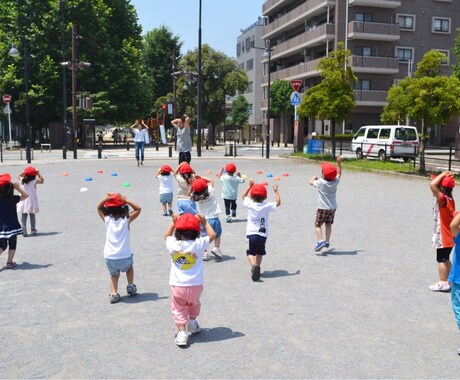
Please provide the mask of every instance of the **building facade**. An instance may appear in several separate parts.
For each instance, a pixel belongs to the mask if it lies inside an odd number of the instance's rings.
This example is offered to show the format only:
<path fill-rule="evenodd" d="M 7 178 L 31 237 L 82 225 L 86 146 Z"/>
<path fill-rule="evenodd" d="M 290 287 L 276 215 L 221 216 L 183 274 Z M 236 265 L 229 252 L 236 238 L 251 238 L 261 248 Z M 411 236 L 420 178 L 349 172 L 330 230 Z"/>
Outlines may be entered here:
<path fill-rule="evenodd" d="M 316 84 L 320 79 L 316 67 L 320 59 L 327 56 L 329 52 L 337 48 L 338 42 L 343 42 L 345 46 L 352 54 L 350 62 L 358 80 L 354 85 L 356 106 L 349 120 L 345 121 L 342 126 L 337 126 L 337 133 L 354 132 L 363 124 L 380 124 L 380 115 L 385 104 L 389 88 L 400 79 L 411 75 L 426 52 L 435 49 L 445 53 L 448 62 L 442 67 L 442 74 L 450 75 L 452 66 L 458 62 L 452 51 L 460 24 L 460 0 L 266 0 L 262 8 L 264 24 L 262 38 L 269 42 L 272 50 L 270 73 L 272 82 L 277 79 L 289 80 L 298 79 L 303 81 L 303 91 Z M 457 132 L 457 120 L 447 126 L 431 128 L 430 141 L 444 144 L 454 139 Z M 309 120 L 301 120 L 305 129 L 304 134 L 309 135 L 314 131 L 320 134 L 330 133 L 328 121 Z M 265 72 L 262 78 L 263 93 L 261 103 L 261 110 L 267 111 L 267 93 L 268 77 Z M 272 120 L 273 138 L 276 138 L 276 120 Z M 292 134 L 287 137 L 292 139 Z"/>

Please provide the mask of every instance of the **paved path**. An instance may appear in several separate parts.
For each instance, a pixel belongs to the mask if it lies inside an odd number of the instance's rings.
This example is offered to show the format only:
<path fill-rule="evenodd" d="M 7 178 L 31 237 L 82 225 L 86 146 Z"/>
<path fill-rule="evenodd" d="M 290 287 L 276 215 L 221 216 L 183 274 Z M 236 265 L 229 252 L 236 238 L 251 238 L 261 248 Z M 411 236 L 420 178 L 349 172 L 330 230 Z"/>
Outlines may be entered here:
<path fill-rule="evenodd" d="M 260 181 L 279 183 L 282 205 L 272 216 L 261 282 L 252 283 L 245 253 L 245 211 L 240 200 L 237 222 L 223 225 L 222 248 L 226 261 L 205 263 L 205 289 L 202 299 L 201 332 L 192 338 L 190 348 L 180 349 L 174 343 L 174 328 L 171 317 L 168 280 L 170 264 L 162 236 L 169 220 L 161 215 L 155 171 L 164 163 L 176 165 L 177 159 L 149 152 L 145 166 L 138 168 L 132 156 L 96 160 L 79 151 L 79 159 L 60 160 L 58 151 L 54 160 L 36 156 L 34 163 L 45 176 L 45 184 L 39 188 L 41 210 L 37 217 L 39 235 L 19 239 L 16 260 L 20 265 L 14 270 L 0 270 L 0 378 L 459 378 L 460 358 L 456 353 L 460 338 L 450 306 L 450 295 L 429 292 L 427 287 L 437 280 L 435 256 L 431 246 L 431 197 L 426 179 L 345 171 L 338 193 L 339 207 L 333 232 L 331 249 L 319 257 L 312 252 L 315 242 L 313 222 L 317 193 L 308 183 L 309 178 L 320 173 L 319 164 L 274 156 L 269 160 L 254 156 L 232 158 L 241 172 Z M 140 294 L 132 299 L 125 295 L 125 278 L 120 279 L 122 302 L 112 306 L 108 299 L 108 276 L 102 256 L 105 229 L 96 212 L 97 203 L 107 191 L 121 191 L 142 205 L 142 214 L 132 225 L 132 247 L 135 254 L 135 278 Z M 192 166 L 200 173 L 214 176 L 228 160 L 217 150 L 192 158 Z M 3 164 L 0 171 L 17 175 L 25 165 L 11 159 Z M 6 257 L 1 255 L 0 266 L 5 265 Z M 281 178 L 276 181 L 265 174 Z"/>

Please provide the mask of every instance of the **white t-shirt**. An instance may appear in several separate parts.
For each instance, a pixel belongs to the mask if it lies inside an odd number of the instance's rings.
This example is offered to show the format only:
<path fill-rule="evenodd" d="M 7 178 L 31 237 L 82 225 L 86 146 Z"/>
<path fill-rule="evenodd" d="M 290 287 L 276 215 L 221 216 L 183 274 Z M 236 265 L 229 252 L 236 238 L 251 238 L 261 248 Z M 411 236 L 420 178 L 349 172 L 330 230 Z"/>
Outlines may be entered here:
<path fill-rule="evenodd" d="M 176 176 L 176 179 L 178 183 L 178 192 L 177 196 L 178 200 L 190 200 L 191 196 L 189 192 L 190 190 L 190 186 L 191 186 L 187 180 L 183 178 L 183 177 L 179 172 Z"/>
<path fill-rule="evenodd" d="M 318 188 L 318 197 L 317 208 L 327 210 L 335 210 L 337 207 L 336 197 L 337 187 L 339 183 L 339 179 L 337 176 L 334 180 L 328 181 L 323 178 L 321 178 L 313 182 L 314 187 Z"/>
<path fill-rule="evenodd" d="M 120 217 L 117 221 L 111 216 L 105 216 L 104 220 L 107 228 L 106 231 L 106 240 L 104 250 L 104 258 L 115 259 L 122 259 L 131 257 L 132 254 L 130 246 L 130 241 L 129 218 L 124 218 Z"/>
<path fill-rule="evenodd" d="M 205 200 L 200 201 L 196 202 L 199 212 L 207 219 L 216 218 L 222 211 L 218 202 L 215 196 L 215 188 L 209 185 L 208 186 L 209 197 Z"/>
<path fill-rule="evenodd" d="M 268 217 L 270 212 L 276 211 L 277 207 L 275 202 L 269 202 L 265 201 L 261 203 L 255 202 L 248 196 L 244 198 L 243 204 L 248 210 L 247 224 L 246 231 L 246 235 L 259 235 L 264 237 L 268 237 Z"/>
<path fill-rule="evenodd" d="M 145 142 L 145 134 L 144 129 L 139 130 L 138 128 L 132 128 L 132 130 L 135 136 L 134 137 L 134 142 Z"/>
<path fill-rule="evenodd" d="M 236 175 L 223 174 L 220 178 L 223 184 L 222 190 L 222 194 L 221 195 L 223 199 L 236 200 L 238 191 L 239 184 L 244 182 L 244 179 Z"/>
<path fill-rule="evenodd" d="M 162 194 L 173 193 L 173 177 L 175 176 L 171 173 L 168 175 L 162 175 L 160 174 L 156 177 L 158 178 L 160 183 L 159 190 L 159 194 Z"/>
<path fill-rule="evenodd" d="M 209 248 L 209 236 L 200 237 L 195 240 L 183 241 L 178 240 L 173 236 L 166 237 L 166 247 L 171 256 L 172 262 L 171 267 L 169 284 L 175 286 L 193 286 L 202 285 L 204 281 L 203 270 L 203 252 Z"/>

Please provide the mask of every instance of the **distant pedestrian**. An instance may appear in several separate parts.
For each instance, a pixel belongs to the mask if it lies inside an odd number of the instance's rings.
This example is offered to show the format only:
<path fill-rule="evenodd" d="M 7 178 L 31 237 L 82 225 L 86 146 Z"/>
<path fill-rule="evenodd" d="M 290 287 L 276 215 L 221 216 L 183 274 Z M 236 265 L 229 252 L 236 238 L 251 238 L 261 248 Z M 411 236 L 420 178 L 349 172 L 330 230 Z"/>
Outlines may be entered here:
<path fill-rule="evenodd" d="M 172 212 L 173 190 L 173 180 L 174 176 L 172 172 L 172 168 L 168 165 L 164 165 L 157 171 L 157 177 L 159 181 L 159 189 L 160 201 L 162 205 L 163 213 L 164 216 L 168 216 Z"/>
<path fill-rule="evenodd" d="M 215 196 L 214 181 L 209 178 L 200 176 L 196 176 L 194 181 L 191 183 L 192 199 L 197 205 L 199 213 L 203 215 L 211 226 L 216 234 L 216 237 L 214 241 L 215 245 L 211 252 L 215 257 L 217 261 L 223 261 L 223 255 L 220 247 L 222 231 L 222 227 L 219 219 L 219 215 L 222 211 Z M 206 250 L 203 256 L 203 261 L 208 261 L 209 257 Z M 202 231 L 203 234 L 206 231 Z"/>
<path fill-rule="evenodd" d="M 196 318 L 200 315 L 201 309 L 200 297 L 202 293 L 204 280 L 203 267 L 203 253 L 215 238 L 215 232 L 202 214 L 194 215 L 186 213 L 179 216 L 173 213 L 172 222 L 165 232 L 164 236 L 167 249 L 171 256 L 171 264 L 169 284 L 171 288 L 171 306 L 174 323 L 178 331 L 174 342 L 179 346 L 184 346 L 188 344 L 188 335 L 201 331 Z M 204 226 L 207 236 L 201 237 L 200 232 L 201 228 L 200 223 Z"/>
<path fill-rule="evenodd" d="M 173 120 L 171 122 L 176 131 L 177 147 L 179 154 L 179 164 L 184 161 L 190 164 L 191 160 L 192 141 L 190 134 L 190 117 L 185 114 L 181 117 Z"/>
<path fill-rule="evenodd" d="M 317 242 L 314 250 L 317 252 L 321 251 L 324 247 L 329 248 L 332 229 L 332 225 L 334 222 L 335 214 L 337 207 L 336 196 L 337 188 L 339 184 L 342 172 L 342 167 L 341 165 L 344 157 L 338 156 L 336 160 L 337 162 L 337 167 L 328 162 L 323 162 L 321 166 L 322 171 L 321 178 L 314 176 L 311 179 L 309 183 L 318 189 L 318 199 L 315 217 L 315 230 L 317 238 Z M 323 234 L 322 229 L 323 223 L 325 226 L 325 240 L 323 240 Z"/>
<path fill-rule="evenodd" d="M 114 141 L 114 145 L 117 145 L 118 143 L 118 141 L 119 133 L 117 128 L 115 128 L 112 134 L 113 139 Z"/>
<path fill-rule="evenodd" d="M 144 128 L 149 128 L 145 124 L 142 119 L 138 119 L 134 124 L 129 127 L 134 134 L 135 151 L 135 155 L 137 162 L 137 166 L 143 166 L 144 159 L 145 139 L 145 135 Z"/>
<path fill-rule="evenodd" d="M 8 174 L 0 174 L 0 256 L 8 247 L 8 255 L 6 269 L 12 269 L 18 265 L 13 260 L 16 252 L 17 244 L 17 235 L 22 234 L 22 229 L 17 216 L 16 208 L 18 203 L 28 197 L 28 194 L 20 187 L 19 183 L 11 183 L 11 176 Z M 14 195 L 14 190 L 18 191 L 20 195 Z"/>
<path fill-rule="evenodd" d="M 460 212 L 457 211 L 453 214 L 455 215 L 450 225 L 452 236 L 453 234 L 455 245 L 453 249 L 453 263 L 448 279 L 451 285 L 451 301 L 454 314 L 459 329 L 460 331 L 460 233 Z M 457 352 L 460 356 L 460 348 L 458 348 Z"/>
<path fill-rule="evenodd" d="M 452 193 L 455 183 L 453 175 L 450 171 L 445 171 L 437 176 L 433 175 L 430 184 L 430 188 L 434 197 L 433 210 L 433 215 L 434 225 L 432 242 L 433 246 L 436 250 L 436 255 L 439 278 L 438 282 L 428 287 L 432 291 L 449 292 L 451 289 L 448 279 L 452 264 L 450 260 L 450 254 L 454 244 L 453 236 L 450 227 L 455 209 L 455 202 Z"/>
<path fill-rule="evenodd" d="M 106 225 L 106 240 L 104 250 L 104 254 L 105 262 L 110 274 L 110 303 L 118 303 L 121 298 L 118 292 L 118 284 L 120 272 L 126 272 L 127 282 L 127 292 L 131 297 L 137 293 L 137 288 L 134 281 L 133 254 L 131 250 L 130 237 L 130 225 L 139 215 L 141 211 L 141 207 L 121 194 L 109 193 L 99 202 L 97 208 L 99 215 Z M 134 209 L 130 212 L 129 208 Z"/>
<path fill-rule="evenodd" d="M 251 268 L 251 277 L 253 281 L 259 281 L 261 273 L 261 266 L 262 260 L 266 253 L 265 247 L 269 229 L 268 226 L 269 213 L 275 211 L 280 206 L 281 201 L 278 189 L 278 185 L 274 185 L 273 189 L 275 193 L 275 202 L 267 202 L 267 190 L 263 184 L 257 184 L 251 179 L 248 186 L 244 191 L 242 195 L 243 200 L 243 204 L 248 210 L 246 233 L 247 237 L 247 250 L 246 254 Z"/>
<path fill-rule="evenodd" d="M 223 167 L 222 168 L 219 177 L 222 184 L 222 191 L 221 195 L 224 201 L 226 217 L 226 222 L 232 222 L 232 218 L 236 218 L 237 204 L 238 188 L 240 184 L 244 182 L 244 180 L 241 176 L 240 172 L 237 171 L 234 163 L 230 163 Z"/>
<path fill-rule="evenodd" d="M 185 160 L 178 165 L 174 171 L 174 175 L 176 179 L 178 184 L 177 203 L 177 212 L 180 214 L 186 213 L 197 214 L 196 204 L 191 198 L 191 184 L 195 175 L 195 171 Z"/>
<path fill-rule="evenodd" d="M 27 166 L 19 176 L 20 185 L 23 190 L 28 194 L 28 198 L 19 202 L 17 206 L 17 210 L 21 215 L 21 222 L 23 230 L 23 236 L 28 236 L 27 227 L 27 222 L 28 214 L 30 217 L 31 231 L 31 235 L 37 234 L 36 221 L 36 215 L 39 211 L 39 205 L 37 191 L 37 185 L 44 184 L 44 179 L 40 172 L 35 168 L 31 166 Z"/>

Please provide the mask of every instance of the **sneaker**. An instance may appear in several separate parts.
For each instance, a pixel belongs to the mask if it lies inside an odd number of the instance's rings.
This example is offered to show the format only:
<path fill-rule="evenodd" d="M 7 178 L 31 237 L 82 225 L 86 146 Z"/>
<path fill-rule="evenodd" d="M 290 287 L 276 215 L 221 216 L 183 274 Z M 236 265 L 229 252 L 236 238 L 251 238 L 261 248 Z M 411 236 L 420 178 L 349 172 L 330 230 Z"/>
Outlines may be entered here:
<path fill-rule="evenodd" d="M 253 281 L 256 281 L 260 279 L 260 267 L 261 266 L 257 265 L 256 266 L 255 265 L 251 271 L 252 273 L 251 277 Z"/>
<path fill-rule="evenodd" d="M 163 212 L 163 216 L 168 216 L 168 214 L 165 210 L 165 212 Z"/>
<path fill-rule="evenodd" d="M 23 232 L 23 236 L 26 237 L 28 236 L 27 229 L 28 228 L 24 225 L 22 225 Z"/>
<path fill-rule="evenodd" d="M 210 259 L 208 255 L 207 250 L 205 250 L 203 254 L 203 261 L 209 261 L 209 259 Z"/>
<path fill-rule="evenodd" d="M 437 282 L 437 283 L 430 286 L 429 285 L 429 290 L 436 292 L 449 292 L 451 289 L 451 287 L 448 282 Z"/>
<path fill-rule="evenodd" d="M 143 161 L 141 161 L 141 166 L 143 166 Z"/>
<path fill-rule="evenodd" d="M 192 333 L 197 333 L 200 331 L 200 327 L 197 321 L 195 320 L 189 320 L 189 321 L 187 324 L 186 329 L 187 333 L 194 334 Z"/>
<path fill-rule="evenodd" d="M 31 228 L 31 235 L 36 235 L 38 232 L 36 228 Z"/>
<path fill-rule="evenodd" d="M 6 269 L 12 269 L 16 267 L 17 265 L 17 263 L 13 262 L 7 262 Z"/>
<path fill-rule="evenodd" d="M 314 250 L 318 252 L 319 251 L 323 248 L 326 247 L 326 243 L 324 240 L 322 241 L 317 242 L 315 247 Z"/>
<path fill-rule="evenodd" d="M 328 248 L 330 247 L 330 243 L 326 241 L 325 242 L 325 247 Z"/>
<path fill-rule="evenodd" d="M 114 294 L 111 293 L 109 296 L 110 298 L 110 303 L 113 304 L 114 304 L 119 302 L 121 298 L 119 294 L 118 293 Z"/>
<path fill-rule="evenodd" d="M 135 284 L 131 284 L 127 285 L 127 293 L 131 296 L 135 295 L 137 292 L 137 288 Z"/>
<path fill-rule="evenodd" d="M 179 331 L 176 336 L 175 341 L 176 345 L 181 346 L 186 346 L 188 343 L 188 333 L 187 335 L 186 331 Z"/>
<path fill-rule="evenodd" d="M 457 349 L 457 354 L 460 355 L 460 348 Z"/>
<path fill-rule="evenodd" d="M 137 161 L 137 165 L 139 168 L 140 164 L 139 161 Z"/>
<path fill-rule="evenodd" d="M 232 211 L 232 217 L 235 218 L 236 216 L 236 211 Z"/>
<path fill-rule="evenodd" d="M 217 261 L 223 261 L 223 256 L 220 248 L 218 247 L 214 247 L 211 252 L 215 257 Z"/>
<path fill-rule="evenodd" d="M 168 209 L 168 215 L 172 215 L 173 214 L 173 210 L 172 209 Z"/>
<path fill-rule="evenodd" d="M 229 214 L 226 219 L 227 224 L 228 223 L 231 223 L 232 222 L 232 218 Z"/>

